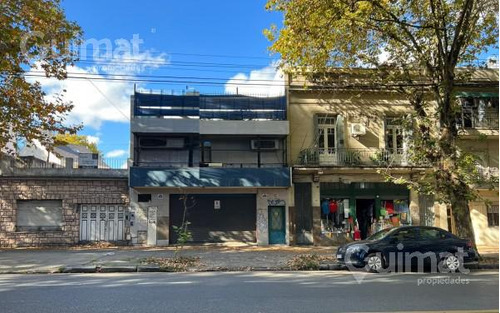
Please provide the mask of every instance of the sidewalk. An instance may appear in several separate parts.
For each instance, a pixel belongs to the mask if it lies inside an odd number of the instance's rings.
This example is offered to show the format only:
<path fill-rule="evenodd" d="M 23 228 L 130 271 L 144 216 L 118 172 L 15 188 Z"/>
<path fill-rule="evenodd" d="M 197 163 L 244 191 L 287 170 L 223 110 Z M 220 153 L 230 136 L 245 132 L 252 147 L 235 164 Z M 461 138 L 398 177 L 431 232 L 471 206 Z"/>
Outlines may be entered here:
<path fill-rule="evenodd" d="M 52 250 L 44 249 L 28 249 L 0 250 L 0 273 L 50 273 L 59 272 L 65 269 L 74 269 L 79 268 L 83 271 L 98 267 L 109 269 L 126 270 L 141 265 L 141 261 L 147 258 L 170 258 L 174 256 L 175 247 L 149 248 L 116 247 L 118 248 L 94 249 L 56 249 Z M 291 247 L 287 246 L 271 247 L 245 246 L 187 246 L 182 252 L 182 256 L 199 258 L 200 264 L 196 269 L 205 271 L 224 270 L 248 270 L 263 269 L 274 270 L 281 269 L 294 256 L 302 254 L 315 254 L 327 256 L 333 256 L 338 247 Z"/>
<path fill-rule="evenodd" d="M 11 273 L 46 273 L 69 272 L 90 272 L 157 271 L 159 266 L 143 264 L 146 258 L 173 258 L 175 247 L 162 247 L 148 248 L 126 247 L 97 248 L 77 247 L 65 249 L 10 249 L 0 250 L 0 274 Z M 286 268 L 287 262 L 295 256 L 303 254 L 314 254 L 327 257 L 332 260 L 337 247 L 293 246 L 278 246 L 266 247 L 242 245 L 225 246 L 213 245 L 202 245 L 200 246 L 186 246 L 181 253 L 182 256 L 198 258 L 199 262 L 188 270 L 193 271 L 238 271 L 261 270 L 282 270 Z M 484 260 L 479 268 L 491 269 L 498 268 L 498 252 L 488 251 L 483 251 Z M 320 269 L 338 269 L 331 261 Z"/>

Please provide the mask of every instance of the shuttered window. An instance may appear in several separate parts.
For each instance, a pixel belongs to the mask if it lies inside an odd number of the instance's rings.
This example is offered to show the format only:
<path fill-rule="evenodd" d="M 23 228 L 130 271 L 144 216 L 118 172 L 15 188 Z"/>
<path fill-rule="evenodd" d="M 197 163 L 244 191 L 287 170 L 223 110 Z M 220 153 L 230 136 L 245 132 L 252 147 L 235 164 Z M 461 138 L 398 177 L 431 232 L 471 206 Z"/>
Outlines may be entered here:
<path fill-rule="evenodd" d="M 497 226 L 499 226 L 499 206 L 497 203 L 496 205 L 492 205 L 488 206 L 487 211 L 488 226 L 492 227 Z"/>
<path fill-rule="evenodd" d="M 56 230 L 60 230 L 63 224 L 62 204 L 62 200 L 17 200 L 17 216 L 16 231 L 33 231 Z"/>

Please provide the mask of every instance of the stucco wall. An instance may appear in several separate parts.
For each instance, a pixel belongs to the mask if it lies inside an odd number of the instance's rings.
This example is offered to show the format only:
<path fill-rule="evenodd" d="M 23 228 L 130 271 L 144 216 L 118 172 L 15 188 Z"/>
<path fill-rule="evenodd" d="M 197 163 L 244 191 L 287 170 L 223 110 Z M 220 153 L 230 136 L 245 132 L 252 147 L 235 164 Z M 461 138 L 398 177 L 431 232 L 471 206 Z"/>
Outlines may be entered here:
<path fill-rule="evenodd" d="M 290 142 L 289 150 L 291 163 L 297 161 L 301 150 L 313 147 L 316 143 L 315 114 L 341 114 L 344 118 L 344 135 L 345 139 L 344 148 L 384 148 L 384 122 L 386 116 L 400 116 L 409 110 L 408 102 L 395 94 L 382 92 L 372 93 L 366 92 L 362 94 L 350 92 L 344 92 L 340 93 L 289 91 L 289 100 Z M 360 123 L 366 126 L 366 135 L 356 138 L 351 136 L 348 129 L 351 123 Z"/>
<path fill-rule="evenodd" d="M 470 203 L 471 217 L 474 229 L 475 237 L 476 244 L 479 246 L 494 247 L 498 248 L 499 244 L 499 226 L 488 226 L 487 213 L 487 207 L 485 201 L 476 201 Z M 493 204 L 499 205 L 498 196 L 494 191 L 485 191 L 481 194 Z"/>
<path fill-rule="evenodd" d="M 161 246 L 169 244 L 168 222 L 169 212 L 169 202 L 170 194 L 179 194 L 184 193 L 188 195 L 203 194 L 255 194 L 257 207 L 256 224 L 257 245 L 265 245 L 269 244 L 268 228 L 268 206 L 273 205 L 284 205 L 286 214 L 286 225 L 289 225 L 288 207 L 289 191 L 285 188 L 202 188 L 176 188 L 130 188 L 131 209 L 135 214 L 134 226 L 131 227 L 132 244 L 152 245 L 151 238 L 155 236 L 148 231 L 147 214 L 147 208 L 153 206 L 158 208 L 158 219 L 165 218 L 163 225 L 157 222 L 156 237 L 156 245 Z M 137 194 L 148 194 L 152 194 L 152 202 L 137 203 Z M 147 242 L 142 242 L 138 241 L 138 232 L 147 232 Z M 289 243 L 288 232 L 287 230 L 287 243 Z M 157 195 L 162 195 L 160 199 Z M 159 234 L 163 231 L 163 235 Z"/>

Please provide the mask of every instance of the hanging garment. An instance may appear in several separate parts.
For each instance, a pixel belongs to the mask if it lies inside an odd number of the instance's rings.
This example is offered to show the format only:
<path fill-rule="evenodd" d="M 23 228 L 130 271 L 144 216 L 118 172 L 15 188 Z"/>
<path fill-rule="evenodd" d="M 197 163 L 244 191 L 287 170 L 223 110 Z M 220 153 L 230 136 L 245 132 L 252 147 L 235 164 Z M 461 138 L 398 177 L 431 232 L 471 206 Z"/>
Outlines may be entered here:
<path fill-rule="evenodd" d="M 394 206 L 395 208 L 395 212 L 398 213 L 408 212 L 409 210 L 408 202 L 405 200 L 398 200 L 400 201 L 395 201 Z"/>
<path fill-rule="evenodd" d="M 330 214 L 331 213 L 335 213 L 337 211 L 338 207 L 337 202 L 333 200 L 330 200 L 329 207 Z"/>
<path fill-rule="evenodd" d="M 344 199 L 343 201 L 344 211 L 344 218 L 348 218 L 350 214 L 349 201 L 348 199 Z"/>
<path fill-rule="evenodd" d="M 341 225 L 345 218 L 344 211 L 345 211 L 344 207 L 344 203 L 342 200 L 338 202 L 338 209 L 337 213 L 339 217 L 339 225 L 340 223 Z"/>
<path fill-rule="evenodd" d="M 326 215 L 330 212 L 329 209 L 329 204 L 328 200 L 324 199 L 321 205 L 322 213 Z"/>
<path fill-rule="evenodd" d="M 388 215 L 393 214 L 395 213 L 394 208 L 394 202 L 391 200 L 389 200 L 385 202 L 385 208 L 387 212 Z"/>

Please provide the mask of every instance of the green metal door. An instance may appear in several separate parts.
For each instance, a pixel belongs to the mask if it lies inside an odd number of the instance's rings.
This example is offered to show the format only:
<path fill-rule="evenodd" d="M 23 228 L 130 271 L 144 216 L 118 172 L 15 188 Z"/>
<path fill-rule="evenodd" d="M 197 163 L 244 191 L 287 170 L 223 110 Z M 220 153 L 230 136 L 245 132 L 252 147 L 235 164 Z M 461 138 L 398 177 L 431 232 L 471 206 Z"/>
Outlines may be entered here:
<path fill-rule="evenodd" d="M 281 206 L 268 206 L 269 239 L 269 244 L 286 244 L 286 238 L 285 207 Z"/>

